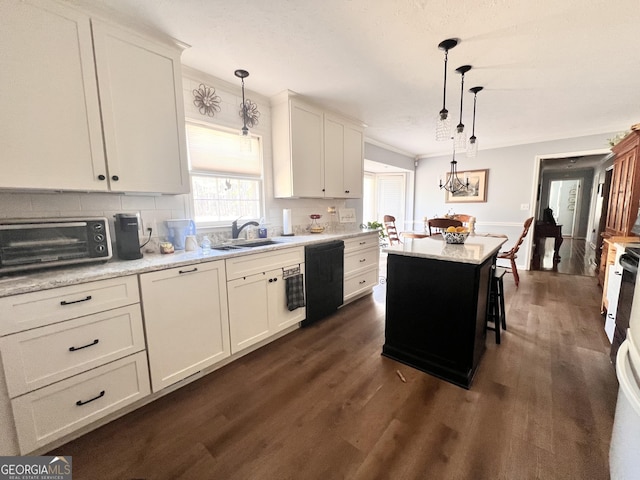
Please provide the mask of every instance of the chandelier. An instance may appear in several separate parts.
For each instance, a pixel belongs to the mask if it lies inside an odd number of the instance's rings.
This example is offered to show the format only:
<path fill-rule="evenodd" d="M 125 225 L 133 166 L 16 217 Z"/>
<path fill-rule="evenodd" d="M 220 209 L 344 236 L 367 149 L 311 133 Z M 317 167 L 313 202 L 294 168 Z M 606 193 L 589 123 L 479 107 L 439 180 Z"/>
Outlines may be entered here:
<path fill-rule="evenodd" d="M 469 186 L 469 181 L 468 176 L 465 175 L 464 182 L 458 177 L 457 162 L 455 158 L 455 143 L 453 149 L 453 154 L 452 159 L 450 163 L 450 171 L 447 178 L 444 184 L 441 177 L 439 183 L 439 187 L 453 194 L 463 191 L 467 190 Z"/>
<path fill-rule="evenodd" d="M 441 42 L 438 46 L 439 49 L 444 50 L 445 54 L 444 59 L 444 75 L 443 98 L 443 105 L 438 115 L 436 126 L 436 141 L 445 141 L 451 139 L 451 127 L 449 115 L 445 105 L 446 103 L 446 93 L 447 73 L 448 51 L 456 46 L 459 40 L 455 39 L 448 39 Z"/>

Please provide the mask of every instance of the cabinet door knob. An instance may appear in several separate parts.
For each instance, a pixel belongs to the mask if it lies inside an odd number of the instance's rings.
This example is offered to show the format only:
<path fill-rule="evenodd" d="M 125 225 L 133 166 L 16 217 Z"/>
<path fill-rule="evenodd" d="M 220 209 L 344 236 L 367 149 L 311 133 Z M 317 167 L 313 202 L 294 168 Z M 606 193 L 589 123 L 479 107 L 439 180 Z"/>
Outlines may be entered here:
<path fill-rule="evenodd" d="M 113 181 L 118 181 L 119 179 L 120 178 L 116 175 L 114 175 L 111 177 Z"/>
<path fill-rule="evenodd" d="M 272 281 L 274 280 L 270 278 L 268 281 L 270 283 L 274 282 Z"/>
<path fill-rule="evenodd" d="M 106 178 L 106 176 L 102 174 L 101 174 L 97 177 L 100 181 L 104 181 Z"/>
<path fill-rule="evenodd" d="M 325 189 L 323 187 L 322 192 L 325 192 Z"/>
<path fill-rule="evenodd" d="M 345 190 L 345 194 L 346 192 L 347 194 L 351 192 L 349 190 Z"/>

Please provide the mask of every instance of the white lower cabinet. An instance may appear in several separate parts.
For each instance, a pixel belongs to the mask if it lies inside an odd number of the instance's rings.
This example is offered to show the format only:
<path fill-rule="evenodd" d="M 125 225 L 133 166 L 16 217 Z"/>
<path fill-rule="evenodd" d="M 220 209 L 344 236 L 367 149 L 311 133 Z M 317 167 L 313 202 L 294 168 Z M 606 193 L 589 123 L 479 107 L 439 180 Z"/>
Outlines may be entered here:
<path fill-rule="evenodd" d="M 283 277 L 283 268 L 267 271 L 230 281 L 227 286 L 228 290 L 231 345 L 232 353 L 236 353 L 287 328 L 303 320 L 306 312 L 305 308 L 298 308 L 289 312 L 287 305 L 286 281 Z M 300 273 L 304 274 L 304 264 L 300 264 Z"/>
<path fill-rule="evenodd" d="M 120 308 L 10 335 L 0 338 L 0 348 L 4 358 L 7 385 L 10 396 L 14 397 L 130 354 L 145 350 L 145 343 L 139 304 Z"/>
<path fill-rule="evenodd" d="M 140 274 L 140 283 L 152 388 L 156 392 L 224 359 L 230 355 L 229 333 L 229 319 L 227 305 L 227 290 L 224 260 Z"/>
<path fill-rule="evenodd" d="M 134 275 L 0 298 L 0 350 L 3 371 L 0 380 L 3 384 L 0 389 L 0 424 L 11 423 L 15 430 L 20 454 L 27 454 L 150 394 L 148 369 L 144 334 L 140 309 L 137 276 Z M 16 454 L 10 444 L 0 443 L 0 455 Z M 10 422 L 3 416 L 10 404 L 13 416 Z M 3 435 L 13 436 L 3 429 Z"/>
<path fill-rule="evenodd" d="M 345 240 L 344 263 L 344 302 L 346 303 L 363 295 L 370 292 L 378 284 L 379 276 L 379 242 L 377 233 L 372 233 L 367 235 Z"/>
<path fill-rule="evenodd" d="M 295 272 L 304 275 L 304 247 L 294 247 L 274 252 L 243 256 L 227 260 L 229 315 L 231 350 L 234 354 L 271 336 L 305 319 L 306 309 L 302 307 L 289 311 L 287 306 L 286 277 Z"/>
<path fill-rule="evenodd" d="M 15 423 L 21 452 L 29 452 L 75 430 L 140 399 L 149 394 L 149 385 L 146 355 L 141 352 L 135 354 L 29 393 L 12 400 Z"/>

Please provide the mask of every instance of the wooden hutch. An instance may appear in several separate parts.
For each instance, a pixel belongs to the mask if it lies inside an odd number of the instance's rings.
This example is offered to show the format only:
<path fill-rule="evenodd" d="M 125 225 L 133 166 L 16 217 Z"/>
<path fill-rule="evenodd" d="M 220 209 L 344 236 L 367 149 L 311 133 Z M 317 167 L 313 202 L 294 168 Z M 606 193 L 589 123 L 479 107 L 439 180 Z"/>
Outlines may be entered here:
<path fill-rule="evenodd" d="M 637 238 L 631 231 L 639 212 L 640 202 L 640 130 L 640 124 L 632 126 L 632 131 L 611 149 L 615 156 L 613 168 L 605 229 L 602 235 L 604 239 L 600 261 L 598 280 L 603 289 L 603 300 L 606 296 L 608 266 L 614 263 L 616 255 L 614 243 L 623 243 L 633 241 Z M 602 307 L 606 307 L 605 300 Z"/>

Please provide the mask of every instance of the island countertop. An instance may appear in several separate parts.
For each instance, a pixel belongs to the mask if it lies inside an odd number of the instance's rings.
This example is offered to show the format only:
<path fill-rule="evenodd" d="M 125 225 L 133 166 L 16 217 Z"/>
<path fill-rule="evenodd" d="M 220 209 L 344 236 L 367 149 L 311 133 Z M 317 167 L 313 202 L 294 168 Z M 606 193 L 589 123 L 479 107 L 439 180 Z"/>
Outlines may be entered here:
<path fill-rule="evenodd" d="M 476 235 L 470 235 L 466 240 L 464 244 L 447 244 L 441 235 L 422 238 L 406 238 L 402 240 L 402 244 L 385 247 L 381 250 L 389 254 L 409 256 L 464 263 L 481 264 L 498 251 L 503 244 L 507 241 L 507 237 L 499 237 Z"/>

